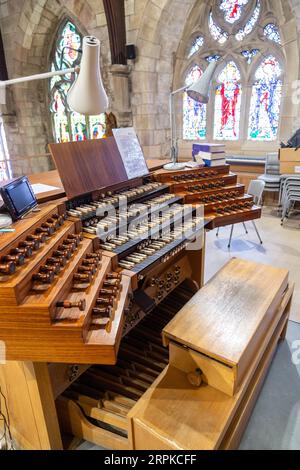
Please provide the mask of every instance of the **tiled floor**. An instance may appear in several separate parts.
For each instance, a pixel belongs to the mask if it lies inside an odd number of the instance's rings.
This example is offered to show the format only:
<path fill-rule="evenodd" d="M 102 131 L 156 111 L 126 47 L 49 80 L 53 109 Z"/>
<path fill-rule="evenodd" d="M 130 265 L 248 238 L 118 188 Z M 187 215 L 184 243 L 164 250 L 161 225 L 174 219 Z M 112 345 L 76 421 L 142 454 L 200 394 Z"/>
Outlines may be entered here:
<path fill-rule="evenodd" d="M 246 235 L 242 225 L 238 225 L 235 229 L 231 250 L 227 249 L 230 228 L 221 229 L 218 239 L 215 231 L 207 234 L 206 265 L 206 281 L 213 275 L 233 256 L 289 269 L 291 280 L 296 281 L 296 287 L 292 309 L 290 322 L 287 334 L 287 340 L 280 345 L 242 440 L 240 449 L 257 449 L 274 450 L 279 449 L 300 450 L 300 354 L 298 355 L 299 365 L 293 364 L 292 355 L 295 350 L 296 341 L 300 342 L 300 218 L 287 222 L 284 228 L 280 226 L 280 221 L 272 211 L 265 209 L 263 217 L 257 224 L 264 242 L 261 247 L 251 223 L 247 223 L 250 234 Z M 101 448 L 84 441 L 77 449 L 96 450 Z"/>

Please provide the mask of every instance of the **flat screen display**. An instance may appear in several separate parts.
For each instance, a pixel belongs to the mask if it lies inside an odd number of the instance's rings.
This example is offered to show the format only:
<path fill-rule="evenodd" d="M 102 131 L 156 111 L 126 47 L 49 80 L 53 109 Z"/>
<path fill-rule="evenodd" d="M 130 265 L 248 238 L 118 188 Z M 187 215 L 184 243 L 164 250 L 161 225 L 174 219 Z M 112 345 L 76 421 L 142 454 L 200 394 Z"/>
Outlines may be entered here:
<path fill-rule="evenodd" d="M 3 200 L 13 219 L 18 219 L 24 214 L 37 205 L 36 197 L 35 196 L 27 178 L 25 176 L 15 180 L 12 182 L 1 188 L 1 193 Z"/>

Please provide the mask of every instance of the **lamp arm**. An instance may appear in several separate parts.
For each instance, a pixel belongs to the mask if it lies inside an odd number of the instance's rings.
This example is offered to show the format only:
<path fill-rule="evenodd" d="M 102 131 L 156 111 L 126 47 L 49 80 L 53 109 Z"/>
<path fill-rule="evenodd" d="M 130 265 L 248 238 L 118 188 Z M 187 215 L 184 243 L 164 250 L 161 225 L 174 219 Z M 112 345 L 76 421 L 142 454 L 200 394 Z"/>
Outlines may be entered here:
<path fill-rule="evenodd" d="M 186 91 L 188 88 L 188 87 L 186 84 L 185 86 L 180 88 L 176 90 L 171 92 L 171 95 L 174 96 L 179 93 L 182 92 Z"/>
<path fill-rule="evenodd" d="M 64 75 L 71 73 L 78 72 L 79 68 L 75 67 L 75 68 L 64 69 L 62 70 L 49 72 L 23 77 L 13 79 L 4 81 L 0 81 L 0 87 L 7 87 L 5 86 L 21 83 L 37 80 L 51 78 L 55 76 L 59 76 Z"/>

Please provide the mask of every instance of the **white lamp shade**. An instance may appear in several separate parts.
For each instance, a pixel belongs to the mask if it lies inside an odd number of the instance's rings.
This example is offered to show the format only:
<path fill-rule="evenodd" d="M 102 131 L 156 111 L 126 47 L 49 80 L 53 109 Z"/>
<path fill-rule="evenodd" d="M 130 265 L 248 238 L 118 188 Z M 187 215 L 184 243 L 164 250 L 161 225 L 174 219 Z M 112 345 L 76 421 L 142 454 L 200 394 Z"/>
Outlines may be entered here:
<path fill-rule="evenodd" d="M 210 63 L 202 76 L 193 84 L 187 89 L 187 93 L 189 97 L 198 102 L 206 104 L 209 100 L 210 89 L 213 77 L 218 64 L 216 61 Z"/>
<path fill-rule="evenodd" d="M 96 37 L 90 36 L 83 37 L 83 50 L 79 76 L 69 91 L 67 99 L 69 105 L 72 110 L 84 115 L 97 115 L 105 112 L 108 106 L 108 99 L 103 84 L 100 71 L 100 42 Z"/>

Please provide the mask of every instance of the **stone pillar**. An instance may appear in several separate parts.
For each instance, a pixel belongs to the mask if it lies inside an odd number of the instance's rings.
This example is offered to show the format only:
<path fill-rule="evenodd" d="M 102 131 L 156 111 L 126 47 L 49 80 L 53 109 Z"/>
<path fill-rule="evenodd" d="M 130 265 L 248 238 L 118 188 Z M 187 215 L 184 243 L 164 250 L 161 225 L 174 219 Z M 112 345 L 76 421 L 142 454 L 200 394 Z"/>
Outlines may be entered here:
<path fill-rule="evenodd" d="M 131 67 L 127 65 L 115 64 L 111 66 L 110 70 L 112 78 L 112 84 L 113 92 L 112 101 L 110 104 L 110 106 L 117 118 L 118 126 L 121 127 L 127 127 L 132 126 L 132 115 L 130 98 L 129 85 L 130 75 L 131 71 Z"/>

